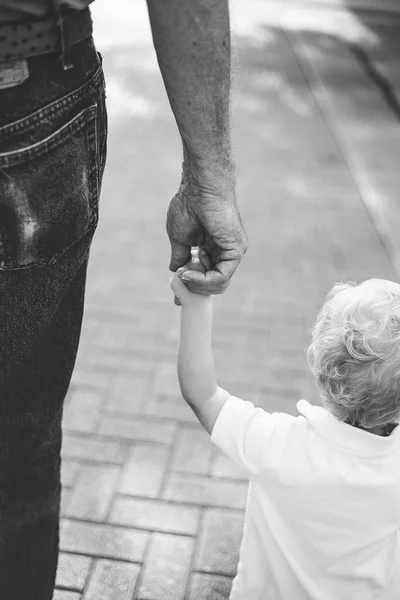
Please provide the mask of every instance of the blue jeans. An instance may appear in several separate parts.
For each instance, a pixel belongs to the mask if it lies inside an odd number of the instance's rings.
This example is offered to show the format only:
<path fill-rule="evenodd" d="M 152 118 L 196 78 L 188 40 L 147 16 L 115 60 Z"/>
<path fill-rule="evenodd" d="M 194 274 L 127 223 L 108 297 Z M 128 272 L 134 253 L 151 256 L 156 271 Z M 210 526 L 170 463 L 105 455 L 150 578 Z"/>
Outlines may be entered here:
<path fill-rule="evenodd" d="M 72 47 L 73 68 L 64 72 L 57 55 L 53 53 L 27 59 L 30 76 L 20 85 L 0 90 L 0 598 L 6 600 L 50 600 L 53 595 L 58 557 L 60 494 L 60 457 L 63 404 L 74 366 L 81 329 L 87 265 L 90 245 L 98 221 L 98 203 L 106 158 L 107 122 L 104 81 L 101 56 L 95 49 L 93 38 L 89 37 Z"/>

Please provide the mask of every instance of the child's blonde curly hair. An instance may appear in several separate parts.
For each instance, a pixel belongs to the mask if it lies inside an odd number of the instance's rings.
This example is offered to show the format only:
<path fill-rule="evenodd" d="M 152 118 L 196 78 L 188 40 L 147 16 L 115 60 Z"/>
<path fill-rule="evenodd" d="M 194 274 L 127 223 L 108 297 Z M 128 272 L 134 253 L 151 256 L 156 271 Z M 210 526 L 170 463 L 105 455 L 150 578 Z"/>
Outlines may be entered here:
<path fill-rule="evenodd" d="M 312 342 L 308 350 L 308 360 L 322 395 L 321 401 L 333 414 L 352 425 L 360 426 L 367 429 L 400 421 L 400 285 L 390 281 L 378 279 L 371 279 L 358 284 L 352 282 L 336 284 L 329 293 L 316 321 L 312 335 Z"/>

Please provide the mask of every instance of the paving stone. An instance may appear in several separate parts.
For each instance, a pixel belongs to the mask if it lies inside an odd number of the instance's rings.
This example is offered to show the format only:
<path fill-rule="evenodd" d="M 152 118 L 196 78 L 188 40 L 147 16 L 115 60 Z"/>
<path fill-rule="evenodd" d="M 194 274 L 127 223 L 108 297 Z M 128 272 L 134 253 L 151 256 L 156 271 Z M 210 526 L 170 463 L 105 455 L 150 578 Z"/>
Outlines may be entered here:
<path fill-rule="evenodd" d="M 61 462 L 61 481 L 63 486 L 68 487 L 72 486 L 80 467 L 79 461 L 64 458 Z"/>
<path fill-rule="evenodd" d="M 140 566 L 138 565 L 102 559 L 103 560 L 97 560 L 85 596 L 85 600 L 132 600 L 140 570 Z"/>
<path fill-rule="evenodd" d="M 232 578 L 227 577 L 197 573 L 193 573 L 188 599 L 189 600 L 228 600 L 232 584 Z"/>
<path fill-rule="evenodd" d="M 57 586 L 65 588 L 69 588 L 73 590 L 82 591 L 84 587 L 89 571 L 91 563 L 91 559 L 85 556 L 61 553 L 59 555 L 56 583 Z"/>
<path fill-rule="evenodd" d="M 119 464 L 123 463 L 127 454 L 127 448 L 126 444 L 109 440 L 64 432 L 62 446 L 62 458 L 77 458 L 77 459 Z"/>
<path fill-rule="evenodd" d="M 171 533 L 194 535 L 196 534 L 200 513 L 199 509 L 195 507 L 183 506 L 172 504 L 159 500 L 146 500 L 123 497 L 115 497 L 108 521 L 113 524 L 123 525 L 157 531 Z"/>
<path fill-rule="evenodd" d="M 110 386 L 110 375 L 93 366 L 89 366 L 83 363 L 82 359 L 80 355 L 78 360 L 71 379 L 71 385 L 70 389 L 81 389 L 83 388 L 98 389 L 105 392 Z"/>
<path fill-rule="evenodd" d="M 137 336 L 140 329 L 147 327 L 146 334 L 151 331 L 148 320 L 145 307 L 141 310 L 138 309 L 136 304 L 136 311 L 134 317 L 127 321 L 124 315 L 118 319 L 119 313 L 111 312 L 107 313 L 107 317 L 108 321 L 103 328 L 101 337 L 99 340 L 99 350 L 107 351 L 108 355 L 110 350 L 118 352 L 129 347 L 129 340 Z M 92 310 L 91 317 L 98 320 L 105 316 L 103 312 Z M 136 358 L 136 364 L 132 366 L 135 368 L 139 361 Z"/>
<path fill-rule="evenodd" d="M 154 497 L 158 497 L 160 493 L 162 484 L 165 474 L 169 452 L 166 448 L 149 445 L 137 445 L 130 449 L 129 455 L 123 470 L 118 487 L 118 492 L 124 494 Z"/>
<path fill-rule="evenodd" d="M 151 540 L 141 582 L 139 589 L 138 600 L 183 600 L 185 595 L 190 565 L 194 548 L 194 541 L 190 538 L 158 533 L 151 534 Z"/>
<path fill-rule="evenodd" d="M 88 353 L 81 358 L 82 362 L 89 369 L 95 370 L 102 373 L 101 377 L 107 379 L 107 387 L 111 389 L 113 380 L 123 374 L 131 374 L 134 370 L 138 362 L 138 357 L 133 354 L 132 349 L 128 352 L 112 350 L 108 352 L 99 348 L 95 348 L 92 352 Z"/>
<path fill-rule="evenodd" d="M 195 429 L 191 427 L 185 427 L 181 425 L 177 433 L 171 465 L 171 470 L 202 474 L 208 474 L 212 450 L 212 446 L 210 437 L 204 429 Z"/>
<path fill-rule="evenodd" d="M 148 386 L 148 381 L 149 375 L 146 373 L 119 373 L 112 385 L 105 407 L 111 411 L 120 411 L 126 413 L 136 414 L 141 412 Z"/>
<path fill-rule="evenodd" d="M 188 405 L 180 395 L 173 395 L 155 394 L 153 391 L 146 399 L 143 409 L 143 413 L 150 416 L 164 417 L 173 419 L 179 422 L 188 422 L 200 426 L 196 417 Z"/>
<path fill-rule="evenodd" d="M 70 499 L 72 491 L 71 488 L 66 488 L 62 487 L 61 492 L 60 511 L 61 515 L 64 515 L 68 508 L 68 506 Z"/>
<path fill-rule="evenodd" d="M 218 477 L 232 479 L 239 479 L 247 482 L 248 478 L 247 473 L 240 467 L 225 455 L 217 451 L 214 456 L 212 462 L 211 472 L 210 474 L 214 477 Z"/>
<path fill-rule="evenodd" d="M 105 525 L 84 523 L 84 522 L 62 519 L 60 530 L 60 551 L 84 554 L 91 556 L 120 559 L 135 562 L 142 562 L 148 539 L 148 534 L 142 531 L 125 528 L 126 529 Z"/>
<path fill-rule="evenodd" d="M 81 594 L 79 593 L 65 590 L 55 589 L 53 596 L 53 600 L 81 600 Z"/>
<path fill-rule="evenodd" d="M 170 444 L 173 439 L 176 427 L 175 423 L 163 421 L 149 417 L 144 417 L 122 416 L 116 413 L 109 413 L 104 413 L 98 429 L 99 434 L 109 436 L 117 437 L 132 441 L 152 441 L 158 443 Z"/>
<path fill-rule="evenodd" d="M 102 402 L 101 396 L 93 391 L 87 390 L 75 390 L 70 394 L 70 398 L 64 409 L 62 425 L 64 430 L 70 430 L 80 432 L 94 432 L 100 415 L 100 409 Z"/>
<path fill-rule="evenodd" d="M 181 395 L 178 379 L 176 362 L 160 362 L 157 366 L 154 373 L 154 378 L 152 384 L 152 391 L 156 394 L 171 395 L 180 397 Z"/>
<path fill-rule="evenodd" d="M 201 571 L 210 572 L 215 572 L 220 574 L 235 575 L 239 556 L 239 548 L 242 537 L 243 530 L 244 514 L 238 511 L 229 511 L 225 509 L 207 509 L 204 513 L 201 525 L 196 556 L 196 569 Z"/>
<path fill-rule="evenodd" d="M 192 475 L 185 475 L 177 473 L 170 473 L 168 477 L 162 498 L 176 502 L 180 502 L 199 505 L 225 507 L 229 508 L 244 509 L 246 504 L 247 492 L 247 483 L 227 481 Z"/>
<path fill-rule="evenodd" d="M 114 492 L 117 481 L 120 474 L 120 467 L 108 465 L 87 465 L 82 465 L 79 475 L 69 499 L 68 506 L 64 513 L 65 516 L 97 521 L 105 520 Z"/>

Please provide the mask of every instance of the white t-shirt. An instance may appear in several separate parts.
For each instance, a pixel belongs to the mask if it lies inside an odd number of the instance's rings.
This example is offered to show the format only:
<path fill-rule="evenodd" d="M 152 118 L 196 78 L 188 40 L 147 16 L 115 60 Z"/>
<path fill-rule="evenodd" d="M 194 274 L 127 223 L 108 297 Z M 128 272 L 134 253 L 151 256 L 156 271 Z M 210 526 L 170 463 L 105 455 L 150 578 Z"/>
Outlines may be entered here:
<path fill-rule="evenodd" d="M 232 587 L 231 600 L 400 600 L 400 425 L 387 437 L 381 437 L 343 423 L 321 406 L 314 406 L 301 399 L 296 405 L 301 416 L 295 417 L 282 413 L 269 413 L 231 395 L 222 409 L 212 430 L 212 441 L 249 473 L 250 482 L 238 571 Z"/>

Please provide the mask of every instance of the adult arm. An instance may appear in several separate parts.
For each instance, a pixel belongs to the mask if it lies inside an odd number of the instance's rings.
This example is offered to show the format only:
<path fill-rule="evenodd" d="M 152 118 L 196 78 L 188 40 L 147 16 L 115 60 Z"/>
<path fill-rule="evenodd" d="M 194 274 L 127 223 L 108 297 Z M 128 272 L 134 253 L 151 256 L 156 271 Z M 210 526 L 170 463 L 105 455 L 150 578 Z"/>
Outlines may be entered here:
<path fill-rule="evenodd" d="M 189 261 L 191 246 L 203 245 L 211 256 L 212 268 L 205 273 L 188 271 L 186 284 L 193 293 L 223 293 L 247 248 L 247 239 L 236 203 L 235 186 L 235 165 L 232 151 L 230 109 L 231 50 L 228 0 L 147 0 L 155 50 L 169 100 L 182 139 L 183 151 L 183 164 L 181 186 L 169 205 L 167 217 L 167 231 L 171 244 L 170 270 L 175 271 Z"/>

